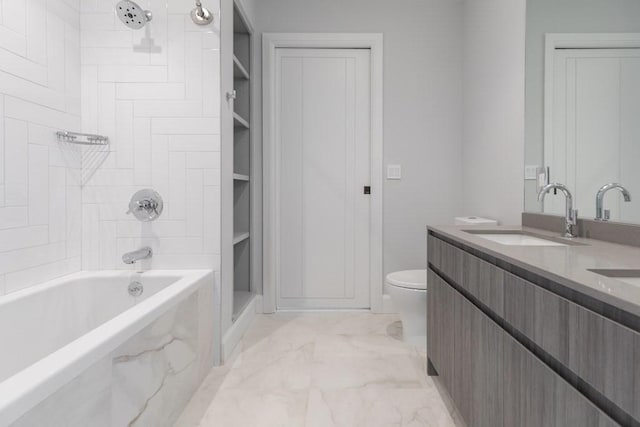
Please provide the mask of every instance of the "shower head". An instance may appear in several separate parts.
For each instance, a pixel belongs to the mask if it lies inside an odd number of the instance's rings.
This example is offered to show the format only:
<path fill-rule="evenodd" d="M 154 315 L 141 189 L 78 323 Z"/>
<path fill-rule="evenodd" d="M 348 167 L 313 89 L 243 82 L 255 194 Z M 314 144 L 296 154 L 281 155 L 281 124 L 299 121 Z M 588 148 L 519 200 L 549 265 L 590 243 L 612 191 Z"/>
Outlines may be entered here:
<path fill-rule="evenodd" d="M 128 0 L 122 0 L 116 6 L 116 11 L 119 18 L 125 25 L 132 29 L 142 29 L 146 24 L 152 20 L 152 14 L 150 11 L 142 9 L 139 5 L 132 1 Z"/>

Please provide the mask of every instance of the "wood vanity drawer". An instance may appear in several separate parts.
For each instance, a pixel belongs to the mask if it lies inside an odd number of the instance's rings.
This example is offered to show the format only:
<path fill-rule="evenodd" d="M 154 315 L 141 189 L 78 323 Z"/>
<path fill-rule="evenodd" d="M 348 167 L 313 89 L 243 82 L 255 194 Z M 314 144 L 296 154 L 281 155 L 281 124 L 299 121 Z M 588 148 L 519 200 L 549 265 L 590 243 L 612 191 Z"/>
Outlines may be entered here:
<path fill-rule="evenodd" d="M 428 259 L 429 263 L 456 283 L 461 283 L 463 274 L 463 263 L 464 251 L 432 235 L 428 235 Z"/>
<path fill-rule="evenodd" d="M 504 303 L 503 299 L 504 285 L 504 270 L 431 235 L 428 238 L 428 256 L 430 264 L 472 295 L 479 301 L 500 316 L 503 315 Z"/>
<path fill-rule="evenodd" d="M 501 269 L 471 254 L 463 252 L 463 281 L 459 284 L 467 291 L 499 316 L 502 317 L 504 312 L 504 284 L 505 272 Z"/>
<path fill-rule="evenodd" d="M 619 425 L 533 354 L 507 333 L 503 340 L 504 386 L 504 426 L 533 427 L 550 426 L 611 427 Z"/>
<path fill-rule="evenodd" d="M 546 290 L 521 278 L 505 272 L 504 293 L 505 321 L 547 353 L 583 380 L 615 405 L 634 418 L 640 421 L 640 378 L 640 334 L 630 329 Z"/>

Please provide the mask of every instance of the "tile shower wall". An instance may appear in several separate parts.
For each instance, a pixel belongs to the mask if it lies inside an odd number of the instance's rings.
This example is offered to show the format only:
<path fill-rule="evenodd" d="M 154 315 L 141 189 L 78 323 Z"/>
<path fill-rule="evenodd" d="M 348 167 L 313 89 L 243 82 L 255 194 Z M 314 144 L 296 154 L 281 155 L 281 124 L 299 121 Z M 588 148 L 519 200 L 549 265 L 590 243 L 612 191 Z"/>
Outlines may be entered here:
<path fill-rule="evenodd" d="M 81 265 L 81 202 L 80 175 L 81 159 L 79 150 L 75 147 L 57 142 L 54 133 L 59 129 L 80 130 L 80 63 L 79 54 L 80 0 L 0 0 L 0 295 L 79 270 Z"/>
<path fill-rule="evenodd" d="M 197 27 L 188 16 L 195 3 L 191 0 L 143 0 L 138 3 L 153 12 L 153 20 L 144 30 L 132 30 L 124 26 L 114 15 L 115 0 L 81 0 L 82 129 L 86 132 L 103 134 L 112 138 L 109 153 L 94 153 L 92 162 L 84 164 L 83 171 L 86 180 L 82 194 L 82 224 L 83 270 L 131 268 L 121 263 L 122 254 L 148 245 L 154 249 L 154 258 L 144 267 L 163 268 L 218 268 L 220 255 L 219 229 L 220 225 L 220 105 L 219 3 L 213 0 L 208 0 L 207 7 L 216 12 L 215 24 L 205 27 Z M 143 224 L 125 213 L 133 192 L 144 188 L 153 188 L 163 196 L 166 208 L 158 221 Z"/>

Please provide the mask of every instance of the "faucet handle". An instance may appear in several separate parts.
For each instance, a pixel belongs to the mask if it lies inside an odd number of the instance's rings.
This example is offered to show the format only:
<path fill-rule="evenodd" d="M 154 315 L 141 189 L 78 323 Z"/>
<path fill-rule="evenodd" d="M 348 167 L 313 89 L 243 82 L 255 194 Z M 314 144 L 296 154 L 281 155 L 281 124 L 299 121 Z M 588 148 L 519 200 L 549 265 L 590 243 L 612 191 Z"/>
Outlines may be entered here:
<path fill-rule="evenodd" d="M 604 219 L 605 221 L 609 221 L 611 217 L 611 213 L 610 209 L 605 209 L 604 212 Z"/>
<path fill-rule="evenodd" d="M 153 221 L 159 217 L 163 210 L 163 202 L 161 196 L 153 190 L 149 189 L 145 189 L 135 193 L 129 204 L 129 209 L 126 214 L 132 214 L 139 220 L 143 222 L 148 222 Z"/>

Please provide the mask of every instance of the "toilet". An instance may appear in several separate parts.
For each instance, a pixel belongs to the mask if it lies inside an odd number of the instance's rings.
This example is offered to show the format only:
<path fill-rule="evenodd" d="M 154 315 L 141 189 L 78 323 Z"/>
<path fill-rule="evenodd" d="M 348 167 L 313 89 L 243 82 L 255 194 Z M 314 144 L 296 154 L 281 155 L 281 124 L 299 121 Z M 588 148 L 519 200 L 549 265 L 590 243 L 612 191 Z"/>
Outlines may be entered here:
<path fill-rule="evenodd" d="M 403 330 L 403 340 L 407 343 L 412 345 L 423 351 L 426 351 L 426 333 L 427 329 L 426 322 L 427 298 L 427 270 L 409 270 L 390 273 L 386 278 L 386 293 L 390 296 L 395 308 L 399 313 L 401 318 Z"/>
<path fill-rule="evenodd" d="M 400 314 L 403 330 L 403 341 L 415 346 L 422 351 L 426 351 L 427 315 L 427 270 L 408 270 L 391 273 L 386 277 L 385 292 L 390 296 L 396 311 Z M 485 225 L 499 225 L 496 220 L 474 216 L 456 217 L 454 221 L 455 225 L 472 226 Z"/>

